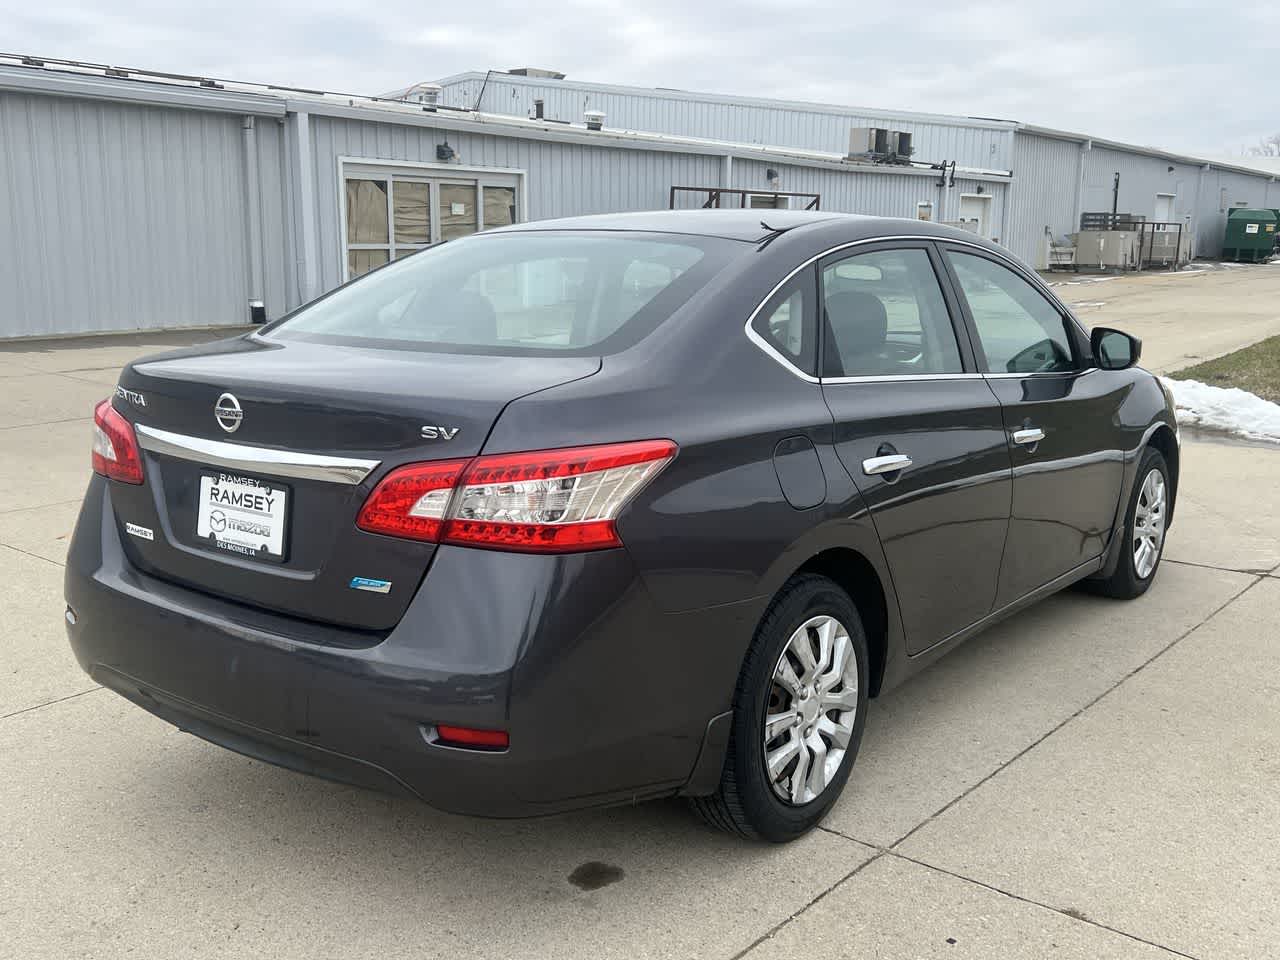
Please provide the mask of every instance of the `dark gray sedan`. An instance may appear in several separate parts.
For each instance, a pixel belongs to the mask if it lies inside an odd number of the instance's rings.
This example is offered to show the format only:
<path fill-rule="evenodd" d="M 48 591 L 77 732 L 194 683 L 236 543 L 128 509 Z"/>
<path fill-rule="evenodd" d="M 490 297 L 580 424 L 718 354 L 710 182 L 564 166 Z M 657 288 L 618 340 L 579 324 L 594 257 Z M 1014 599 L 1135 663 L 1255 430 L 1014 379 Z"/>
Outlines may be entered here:
<path fill-rule="evenodd" d="M 66 566 L 67 630 L 79 661 L 94 679 L 200 738 L 296 770 L 405 792 L 453 812 L 516 817 L 681 793 L 713 824 L 755 839 L 790 840 L 815 825 L 835 802 L 854 766 L 869 700 L 990 624 L 1078 580 L 1111 597 L 1137 597 L 1155 578 L 1176 495 L 1180 450 L 1172 406 L 1156 377 L 1136 367 L 1140 342 L 1115 330 L 1085 331 L 1036 275 L 992 243 L 927 222 L 771 211 L 677 211 L 531 223 L 448 243 L 395 262 L 247 336 L 135 361 L 95 413 L 94 471 Z"/>

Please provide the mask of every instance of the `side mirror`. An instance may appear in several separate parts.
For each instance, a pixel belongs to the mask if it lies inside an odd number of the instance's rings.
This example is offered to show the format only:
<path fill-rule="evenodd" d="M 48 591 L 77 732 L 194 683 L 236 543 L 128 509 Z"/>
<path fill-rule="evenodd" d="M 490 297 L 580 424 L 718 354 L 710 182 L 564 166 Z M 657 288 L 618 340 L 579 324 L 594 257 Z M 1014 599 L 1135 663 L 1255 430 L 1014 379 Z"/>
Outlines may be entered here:
<path fill-rule="evenodd" d="M 1117 330 L 1098 326 L 1091 331 L 1091 345 L 1094 362 L 1098 368 L 1106 370 L 1121 370 L 1129 368 L 1137 364 L 1141 355 L 1141 339 Z"/>

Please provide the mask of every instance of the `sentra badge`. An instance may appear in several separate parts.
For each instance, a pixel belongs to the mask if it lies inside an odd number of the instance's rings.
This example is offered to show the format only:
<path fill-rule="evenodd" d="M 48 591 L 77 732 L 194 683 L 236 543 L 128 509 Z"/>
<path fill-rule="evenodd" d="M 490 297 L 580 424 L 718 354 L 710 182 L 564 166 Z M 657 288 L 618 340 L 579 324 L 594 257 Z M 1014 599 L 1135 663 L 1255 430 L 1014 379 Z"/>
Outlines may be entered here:
<path fill-rule="evenodd" d="M 127 401 L 136 406 L 144 408 L 147 406 L 146 399 L 142 393 L 124 388 L 124 387 L 117 385 L 115 392 L 117 398 Z"/>

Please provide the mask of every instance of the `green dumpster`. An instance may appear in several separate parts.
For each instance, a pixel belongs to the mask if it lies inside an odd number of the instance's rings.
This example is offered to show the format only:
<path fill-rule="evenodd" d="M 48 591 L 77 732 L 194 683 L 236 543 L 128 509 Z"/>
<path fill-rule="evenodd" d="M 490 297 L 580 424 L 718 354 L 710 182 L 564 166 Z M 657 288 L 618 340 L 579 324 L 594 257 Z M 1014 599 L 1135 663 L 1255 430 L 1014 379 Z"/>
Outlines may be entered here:
<path fill-rule="evenodd" d="M 1256 262 L 1267 259 L 1270 255 L 1274 244 L 1280 218 L 1274 210 L 1237 208 L 1229 211 L 1223 245 L 1223 259 Z"/>

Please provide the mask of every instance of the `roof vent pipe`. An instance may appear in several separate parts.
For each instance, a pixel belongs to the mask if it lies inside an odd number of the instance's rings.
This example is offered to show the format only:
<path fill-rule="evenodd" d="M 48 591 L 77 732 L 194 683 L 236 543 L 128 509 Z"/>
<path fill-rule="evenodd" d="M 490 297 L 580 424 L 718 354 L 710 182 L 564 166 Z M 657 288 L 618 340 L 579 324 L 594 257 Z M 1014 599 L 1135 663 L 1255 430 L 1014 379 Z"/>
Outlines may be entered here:
<path fill-rule="evenodd" d="M 589 110 L 584 112 L 584 119 L 587 129 L 598 131 L 602 129 L 606 114 L 604 112 L 595 110 Z"/>

